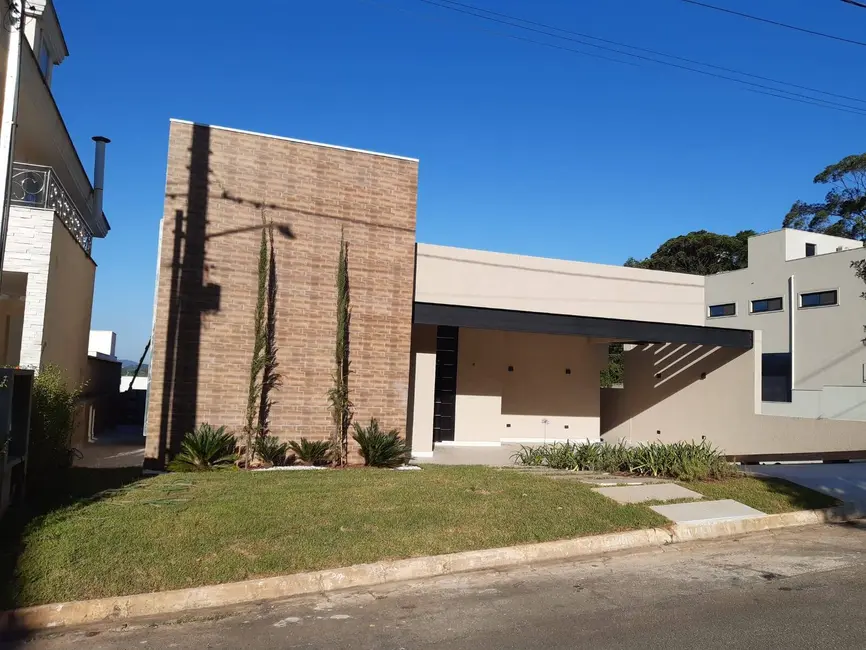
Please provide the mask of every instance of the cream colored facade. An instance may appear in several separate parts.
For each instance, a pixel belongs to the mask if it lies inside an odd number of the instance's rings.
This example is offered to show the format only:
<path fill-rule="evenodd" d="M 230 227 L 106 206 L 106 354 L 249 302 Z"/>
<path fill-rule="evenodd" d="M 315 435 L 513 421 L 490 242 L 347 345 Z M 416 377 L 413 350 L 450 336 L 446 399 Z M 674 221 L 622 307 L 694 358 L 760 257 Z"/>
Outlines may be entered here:
<path fill-rule="evenodd" d="M 851 262 L 866 259 L 866 250 L 859 241 L 786 229 L 752 237 L 749 241 L 749 266 L 745 269 L 706 277 L 706 306 L 736 303 L 736 315 L 712 318 L 707 311 L 707 325 L 763 331 L 764 353 L 791 354 L 791 402 L 764 402 L 763 413 L 814 418 L 866 420 L 866 347 L 862 342 L 866 320 L 866 301 L 861 296 L 866 286 L 854 273 Z M 837 304 L 814 307 L 802 306 L 802 295 L 824 291 L 837 291 Z M 752 300 L 782 298 L 782 310 L 755 314 L 752 308 Z M 807 244 L 814 245 L 814 256 L 806 257 Z"/>
<path fill-rule="evenodd" d="M 766 415 L 760 413 L 760 370 L 762 350 L 762 334 L 756 331 L 752 350 L 684 348 L 657 343 L 638 346 L 624 355 L 624 388 L 602 390 L 602 433 L 604 441 L 613 442 L 623 440 L 630 443 L 705 439 L 731 456 L 757 455 L 770 458 L 793 454 L 820 454 L 866 450 L 866 430 L 861 423 Z M 658 377 L 659 367 L 673 364 L 670 372 Z"/>
<path fill-rule="evenodd" d="M 866 430 L 858 423 L 802 417 L 795 411 L 773 415 L 761 400 L 763 352 L 785 352 L 793 339 L 796 384 L 825 392 L 831 382 L 850 382 L 846 389 L 861 390 L 855 383 L 863 381 L 863 327 L 866 323 L 866 302 L 858 295 L 865 289 L 850 268 L 850 262 L 866 257 L 860 242 L 782 230 L 750 240 L 750 269 L 709 278 L 419 244 L 416 257 L 415 322 L 413 330 L 407 431 L 416 457 L 431 457 L 439 446 L 483 447 L 571 440 L 644 442 L 706 439 L 730 455 L 773 458 L 790 455 L 866 451 Z M 612 342 L 626 343 L 624 387 L 601 390 L 599 377 Z M 830 307 L 800 308 L 801 293 L 837 289 L 840 304 Z M 748 301 L 782 296 L 782 312 L 750 314 Z M 737 302 L 736 316 L 708 319 L 708 305 Z M 814 256 L 805 258 L 806 243 L 815 244 Z M 453 417 L 441 418 L 453 402 Z M 727 330 L 735 330 L 738 338 L 724 338 Z"/>
<path fill-rule="evenodd" d="M 453 439 L 438 445 L 479 446 L 571 440 L 599 441 L 602 428 L 599 377 L 607 361 L 611 336 L 579 336 L 461 327 L 459 333 Z M 497 310 L 698 326 L 704 324 L 704 278 L 696 276 L 430 245 L 418 244 L 416 257 L 415 302 Z M 408 429 L 416 456 L 432 455 L 436 380 L 436 326 L 416 325 L 413 330 L 411 378 Z"/>
<path fill-rule="evenodd" d="M 418 243 L 415 300 L 422 303 L 448 304 L 547 313 L 699 325 L 704 322 L 704 278 L 696 276 L 631 268 L 430 245 Z"/>

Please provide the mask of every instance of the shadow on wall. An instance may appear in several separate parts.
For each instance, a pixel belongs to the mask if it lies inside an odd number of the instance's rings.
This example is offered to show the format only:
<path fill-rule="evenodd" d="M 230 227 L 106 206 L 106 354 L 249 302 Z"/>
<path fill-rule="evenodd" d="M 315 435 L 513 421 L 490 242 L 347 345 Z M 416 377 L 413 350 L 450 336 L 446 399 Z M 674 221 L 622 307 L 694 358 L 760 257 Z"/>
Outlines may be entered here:
<path fill-rule="evenodd" d="M 208 213 L 211 201 L 227 201 L 237 205 L 253 207 L 260 211 L 289 209 L 280 206 L 233 196 L 224 188 L 220 194 L 210 195 L 211 182 L 222 185 L 215 177 L 210 165 L 211 151 L 211 132 L 208 126 L 193 125 L 186 193 L 166 192 L 168 199 L 186 198 L 186 211 L 179 209 L 174 212 L 174 230 L 167 321 L 162 374 L 162 401 L 160 409 L 158 457 L 149 463 L 162 468 L 168 457 L 176 452 L 184 434 L 194 429 L 197 424 L 197 405 L 199 394 L 200 342 L 203 315 L 220 311 L 220 285 L 207 281 L 208 271 L 211 267 L 207 255 L 207 242 L 215 238 L 261 230 L 264 224 L 239 227 L 213 233 L 207 233 Z M 285 238 L 294 239 L 290 224 L 278 223 L 273 226 Z M 275 269 L 271 266 L 269 279 L 276 291 Z"/>
<path fill-rule="evenodd" d="M 206 258 L 205 254 L 208 201 L 210 146 L 210 128 L 195 124 L 191 143 L 186 213 L 176 209 L 174 217 L 174 231 L 166 337 L 164 345 L 162 400 L 159 425 L 159 441 L 157 466 L 165 465 L 167 452 L 174 453 L 185 432 L 193 430 L 196 422 L 201 324 L 203 313 L 220 311 L 220 286 L 205 282 Z"/>
<path fill-rule="evenodd" d="M 738 348 L 672 343 L 640 344 L 624 354 L 624 377 L 623 388 L 601 388 L 601 435 L 605 434 L 696 382 L 704 379 L 716 370 L 750 350 Z"/>

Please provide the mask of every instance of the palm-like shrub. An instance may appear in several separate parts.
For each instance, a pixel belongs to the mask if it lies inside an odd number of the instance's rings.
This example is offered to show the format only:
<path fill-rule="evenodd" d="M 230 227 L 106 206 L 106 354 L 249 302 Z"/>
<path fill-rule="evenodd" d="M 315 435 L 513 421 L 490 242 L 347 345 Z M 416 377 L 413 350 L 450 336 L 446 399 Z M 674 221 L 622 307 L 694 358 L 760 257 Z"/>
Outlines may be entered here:
<path fill-rule="evenodd" d="M 277 466 L 285 464 L 289 448 L 289 445 L 275 436 L 265 436 L 257 438 L 254 449 L 256 455 L 263 461 Z"/>
<path fill-rule="evenodd" d="M 168 468 L 172 471 L 205 471 L 232 464 L 236 459 L 235 449 L 237 443 L 235 437 L 226 431 L 224 426 L 215 428 L 207 423 L 202 423 L 193 431 L 186 434 L 182 442 L 180 451 L 169 464 Z"/>
<path fill-rule="evenodd" d="M 700 443 L 692 442 L 663 443 L 659 442 L 645 443 L 630 447 L 621 442 L 615 444 L 580 442 L 560 442 L 539 446 L 524 446 L 511 457 L 516 464 L 582 471 L 618 472 L 688 481 L 725 478 L 737 472 L 727 461 L 723 453 L 704 440 Z"/>
<path fill-rule="evenodd" d="M 359 446 L 360 452 L 368 466 L 393 468 L 407 463 L 411 456 L 411 451 L 403 438 L 401 438 L 397 429 L 393 429 L 387 432 L 381 430 L 377 419 L 372 419 L 367 427 L 362 427 L 357 423 L 353 424 L 354 429 L 353 438 Z"/>
<path fill-rule="evenodd" d="M 311 465 L 322 465 L 327 463 L 332 444 L 330 441 L 311 441 L 305 438 L 301 438 L 300 441 L 292 441 L 288 443 L 288 448 L 294 453 L 298 460 Z"/>

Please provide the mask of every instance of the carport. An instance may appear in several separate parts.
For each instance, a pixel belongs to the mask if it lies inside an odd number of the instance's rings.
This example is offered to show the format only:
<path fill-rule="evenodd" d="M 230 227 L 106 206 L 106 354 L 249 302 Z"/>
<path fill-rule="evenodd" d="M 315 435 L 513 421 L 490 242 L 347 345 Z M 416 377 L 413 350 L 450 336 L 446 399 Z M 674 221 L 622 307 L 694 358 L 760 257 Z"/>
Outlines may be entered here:
<path fill-rule="evenodd" d="M 450 447 L 480 448 L 568 440 L 598 441 L 629 419 L 641 402 L 705 377 L 707 362 L 740 355 L 753 347 L 752 331 L 685 324 L 539 312 L 465 305 L 416 302 L 414 308 L 408 431 L 416 458 L 432 457 L 437 449 L 455 460 L 462 456 Z M 628 374 L 623 389 L 600 389 L 599 374 L 607 362 L 610 343 L 625 343 L 630 358 L 635 351 L 652 351 L 654 385 L 648 396 L 630 395 Z M 500 464 L 504 455 L 501 449 L 491 449 L 488 455 L 492 464 Z M 484 454 L 466 449 L 466 459 L 484 460 Z"/>

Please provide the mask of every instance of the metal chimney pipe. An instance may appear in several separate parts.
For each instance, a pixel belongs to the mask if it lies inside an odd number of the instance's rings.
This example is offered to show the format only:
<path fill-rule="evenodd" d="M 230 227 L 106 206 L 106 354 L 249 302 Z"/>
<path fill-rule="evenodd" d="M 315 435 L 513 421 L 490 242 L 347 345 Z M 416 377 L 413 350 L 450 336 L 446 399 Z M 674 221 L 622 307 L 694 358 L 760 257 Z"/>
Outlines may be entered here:
<path fill-rule="evenodd" d="M 105 145 L 111 141 L 107 138 L 102 136 L 95 136 L 92 138 L 95 143 L 95 152 L 93 182 L 93 215 L 95 221 L 100 219 L 102 215 L 103 209 L 104 176 L 105 158 Z"/>

